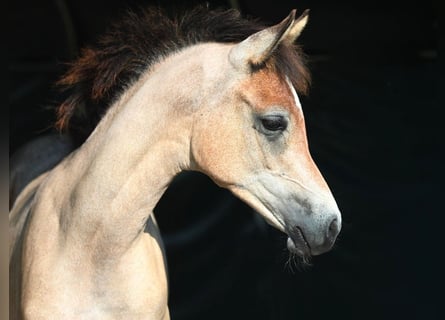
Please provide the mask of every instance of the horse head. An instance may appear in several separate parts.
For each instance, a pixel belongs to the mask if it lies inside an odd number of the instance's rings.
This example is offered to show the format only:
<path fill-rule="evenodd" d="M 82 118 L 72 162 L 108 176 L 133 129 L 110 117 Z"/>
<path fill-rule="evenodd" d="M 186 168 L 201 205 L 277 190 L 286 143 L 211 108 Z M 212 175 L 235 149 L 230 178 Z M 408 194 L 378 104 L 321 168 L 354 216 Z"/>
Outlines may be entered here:
<path fill-rule="evenodd" d="M 212 76 L 220 78 L 204 94 L 213 94 L 213 100 L 197 112 L 192 134 L 191 152 L 196 169 L 205 173 L 219 185 L 228 189 L 252 207 L 265 218 L 267 222 L 288 235 L 287 246 L 290 251 L 302 256 L 317 255 L 327 251 L 332 247 L 341 228 L 341 215 L 333 195 L 311 156 L 309 150 L 302 107 L 292 80 L 291 67 L 285 67 L 291 64 L 282 53 L 294 49 L 294 43 L 309 19 L 307 10 L 296 20 L 294 11 L 280 23 L 253 34 L 242 42 L 230 45 L 224 52 L 226 63 L 221 74 Z"/>

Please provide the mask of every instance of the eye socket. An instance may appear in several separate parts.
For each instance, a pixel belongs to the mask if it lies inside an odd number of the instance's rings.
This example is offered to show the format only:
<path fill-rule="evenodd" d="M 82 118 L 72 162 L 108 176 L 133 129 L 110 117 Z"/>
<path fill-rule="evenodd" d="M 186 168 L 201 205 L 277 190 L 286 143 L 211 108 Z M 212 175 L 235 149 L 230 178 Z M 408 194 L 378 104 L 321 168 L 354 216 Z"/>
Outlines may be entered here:
<path fill-rule="evenodd" d="M 273 132 L 283 131 L 286 130 L 287 126 L 287 121 L 283 116 L 279 115 L 270 115 L 266 117 L 262 117 L 260 120 L 263 127 L 265 129 L 268 131 Z"/>

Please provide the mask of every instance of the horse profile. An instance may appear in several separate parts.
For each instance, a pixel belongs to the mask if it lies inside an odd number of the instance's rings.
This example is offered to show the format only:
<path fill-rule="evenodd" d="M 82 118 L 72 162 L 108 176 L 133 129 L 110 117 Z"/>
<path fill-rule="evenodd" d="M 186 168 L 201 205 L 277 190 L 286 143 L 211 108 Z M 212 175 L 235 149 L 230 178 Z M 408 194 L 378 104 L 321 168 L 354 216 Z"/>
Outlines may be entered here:
<path fill-rule="evenodd" d="M 294 10 L 279 24 L 269 27 L 241 17 L 235 10 L 210 10 L 199 7 L 179 17 L 170 18 L 157 9 L 148 9 L 130 13 L 104 36 L 96 47 L 85 49 L 60 82 L 69 95 L 58 109 L 57 127 L 89 137 L 51 170 L 43 173 L 29 183 L 12 203 L 10 214 L 10 313 L 12 319 L 169 319 L 166 261 L 160 233 L 152 210 L 174 177 L 184 169 L 202 172 L 255 209 L 271 225 L 288 235 L 287 248 L 301 257 L 322 254 L 331 248 L 341 228 L 341 215 L 329 188 L 310 156 L 301 104 L 298 97 L 307 90 L 309 78 L 300 49 L 294 44 L 309 18 L 306 11 L 296 19 Z"/>

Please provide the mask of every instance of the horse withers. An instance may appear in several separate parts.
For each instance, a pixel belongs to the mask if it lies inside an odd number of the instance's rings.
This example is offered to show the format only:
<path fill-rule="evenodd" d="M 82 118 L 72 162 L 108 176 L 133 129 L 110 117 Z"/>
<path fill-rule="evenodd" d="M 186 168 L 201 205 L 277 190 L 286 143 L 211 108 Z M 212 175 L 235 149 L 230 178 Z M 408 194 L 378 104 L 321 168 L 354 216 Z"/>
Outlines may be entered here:
<path fill-rule="evenodd" d="M 160 234 L 152 211 L 173 178 L 183 170 L 200 171 L 250 205 L 272 225 L 288 235 L 287 248 L 301 258 L 324 253 L 332 247 L 341 227 L 341 215 L 329 188 L 310 156 L 302 108 L 298 96 L 307 90 L 309 78 L 300 49 L 294 43 L 308 20 L 307 10 L 296 20 L 294 11 L 279 24 L 269 27 L 244 19 L 234 10 L 210 10 L 199 7 L 178 18 L 169 18 L 154 8 L 137 13 L 131 12 L 104 37 L 96 48 L 87 48 L 59 83 L 67 90 L 68 98 L 59 106 L 57 127 L 73 132 L 80 127 L 87 139 L 57 165 L 30 182 L 13 202 L 10 218 L 10 312 L 13 319 L 168 319 L 168 288 L 165 256 Z M 88 124 L 97 119 L 89 131 Z M 86 116 L 85 126 L 81 121 Z"/>

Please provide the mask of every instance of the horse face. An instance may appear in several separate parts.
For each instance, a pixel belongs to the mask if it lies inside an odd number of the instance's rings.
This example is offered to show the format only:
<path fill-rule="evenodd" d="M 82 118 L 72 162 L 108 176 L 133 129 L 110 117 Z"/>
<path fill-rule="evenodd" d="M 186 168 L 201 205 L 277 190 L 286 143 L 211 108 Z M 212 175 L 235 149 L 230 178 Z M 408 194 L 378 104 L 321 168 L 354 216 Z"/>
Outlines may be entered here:
<path fill-rule="evenodd" d="M 250 151 L 250 158 L 245 180 L 229 187 L 234 193 L 257 209 L 271 224 L 287 233 L 289 237 L 287 245 L 290 250 L 301 255 L 315 255 L 323 253 L 331 248 L 341 228 L 341 215 L 334 199 L 323 177 L 312 159 L 309 151 L 302 108 L 297 94 L 289 81 L 281 78 L 272 72 L 260 71 L 242 84 L 240 93 L 241 105 L 244 104 L 244 120 L 250 123 L 251 130 L 244 134 L 246 144 L 244 148 Z"/>
<path fill-rule="evenodd" d="M 309 151 L 302 108 L 297 94 L 286 76 L 277 74 L 273 68 L 265 68 L 250 72 L 246 71 L 253 60 L 258 66 L 271 56 L 269 50 L 274 50 L 280 41 L 290 41 L 282 36 L 290 33 L 294 37 L 302 27 L 296 25 L 292 15 L 278 25 L 264 30 L 233 47 L 229 54 L 236 80 L 229 90 L 221 90 L 215 93 L 217 107 L 213 107 L 200 114 L 196 122 L 192 146 L 194 159 L 199 169 L 208 175 L 218 184 L 231 190 L 234 194 L 254 208 L 271 224 L 289 236 L 287 244 L 289 250 L 303 256 L 316 255 L 325 252 L 331 248 L 341 228 L 341 216 L 336 203 L 324 179 L 312 159 Z"/>

